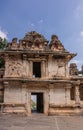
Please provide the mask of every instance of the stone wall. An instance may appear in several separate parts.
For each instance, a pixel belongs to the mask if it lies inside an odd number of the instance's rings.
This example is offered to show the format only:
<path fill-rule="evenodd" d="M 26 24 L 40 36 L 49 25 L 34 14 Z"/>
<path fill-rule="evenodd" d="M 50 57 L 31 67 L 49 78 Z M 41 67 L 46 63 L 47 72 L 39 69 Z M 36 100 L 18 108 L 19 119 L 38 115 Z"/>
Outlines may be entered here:
<path fill-rule="evenodd" d="M 49 104 L 52 105 L 56 105 L 54 106 L 61 105 L 70 104 L 71 103 L 70 92 L 70 87 L 69 89 L 67 84 L 60 83 L 62 84 L 58 83 L 55 83 L 57 84 L 50 84 L 50 92 L 49 93 L 50 97 Z M 70 86 L 71 86 L 71 85 L 70 84 Z"/>
<path fill-rule="evenodd" d="M 60 88 L 62 87 L 59 88 L 57 87 L 52 90 L 50 90 L 50 104 L 56 105 L 60 105 L 65 104 L 66 101 L 65 96 L 65 88 Z"/>
<path fill-rule="evenodd" d="M 26 103 L 26 88 L 22 87 L 22 84 L 18 82 L 9 82 L 9 83 L 8 87 L 5 87 L 4 98 L 4 103 L 12 103 L 12 104 L 16 103 L 20 104 L 18 103 Z"/>
<path fill-rule="evenodd" d="M 4 77 L 9 77 L 14 78 L 12 77 L 18 78 L 22 77 L 22 78 L 26 77 L 24 78 L 33 78 L 33 62 L 41 62 L 41 78 L 46 78 L 61 77 L 67 77 L 68 73 L 68 67 L 66 62 L 65 59 L 56 59 L 50 56 L 49 57 L 47 61 L 46 57 L 42 59 L 41 58 L 41 57 L 35 59 L 33 58 L 28 58 L 28 56 L 26 55 L 21 56 L 21 55 L 16 56 L 14 55 L 9 55 L 6 57 L 5 64 L 5 73 Z"/>

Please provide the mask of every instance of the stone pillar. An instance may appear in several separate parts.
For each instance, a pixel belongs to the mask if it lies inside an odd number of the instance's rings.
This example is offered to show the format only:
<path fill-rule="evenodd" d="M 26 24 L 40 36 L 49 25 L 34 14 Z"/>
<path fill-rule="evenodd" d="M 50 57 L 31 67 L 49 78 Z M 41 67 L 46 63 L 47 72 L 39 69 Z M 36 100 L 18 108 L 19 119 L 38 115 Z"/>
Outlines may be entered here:
<path fill-rule="evenodd" d="M 49 84 L 49 91 L 50 89 L 49 96 L 49 102 L 50 104 L 53 103 L 53 100 L 54 88 L 55 85 L 53 84 Z"/>
<path fill-rule="evenodd" d="M 46 67 L 44 59 L 41 63 L 42 63 L 41 68 L 41 76 L 43 79 L 46 75 Z"/>
<path fill-rule="evenodd" d="M 22 87 L 21 96 L 21 103 L 26 103 L 26 83 L 22 83 Z"/>
<path fill-rule="evenodd" d="M 76 85 L 75 83 L 75 102 L 78 106 L 80 103 L 80 98 L 79 87 L 80 81 L 77 81 Z"/>
<path fill-rule="evenodd" d="M 44 91 L 44 114 L 47 115 L 48 115 L 49 107 L 49 91 L 47 89 L 45 93 Z"/>
<path fill-rule="evenodd" d="M 28 116 L 31 115 L 31 93 L 28 89 L 27 94 L 27 106 Z"/>
<path fill-rule="evenodd" d="M 32 77 L 33 73 L 33 63 L 30 59 L 29 64 L 29 77 Z"/>
<path fill-rule="evenodd" d="M 26 68 L 27 78 L 29 77 L 29 61 L 27 59 L 26 63 L 27 62 Z"/>
<path fill-rule="evenodd" d="M 26 83 L 22 83 L 22 89 L 21 98 L 21 102 L 25 104 L 25 109 L 27 114 L 28 112 L 28 108 L 27 95 L 27 90 L 26 85 L 27 87 Z"/>
<path fill-rule="evenodd" d="M 7 98 L 5 97 L 9 95 L 7 93 L 6 95 L 7 88 L 8 90 L 8 84 L 9 86 L 8 82 L 3 82 L 4 88 L 4 94 L 3 99 L 3 103 L 6 103 L 5 99 Z M 4 105 L 2 103 L 1 108 L 1 112 L 4 112 Z"/>
<path fill-rule="evenodd" d="M 7 84 L 9 83 L 5 81 L 3 84 L 4 84 L 4 101 L 2 102 L 6 103 L 6 96 L 8 96 L 8 92 L 7 94 L 9 84 Z"/>
<path fill-rule="evenodd" d="M 70 92 L 71 84 L 67 84 L 65 88 L 65 96 L 66 104 L 70 104 Z"/>
<path fill-rule="evenodd" d="M 66 62 L 65 67 L 65 76 L 68 77 L 69 76 L 68 67 L 68 62 Z"/>
<path fill-rule="evenodd" d="M 8 77 L 8 70 L 9 72 L 8 67 L 8 61 L 9 63 L 8 58 L 8 54 L 5 54 L 5 72 L 4 77 Z"/>
<path fill-rule="evenodd" d="M 26 61 L 27 57 L 24 53 L 23 56 L 23 77 L 26 77 L 27 75 L 26 69 L 27 63 Z"/>
<path fill-rule="evenodd" d="M 48 77 L 48 62 L 46 60 L 46 77 Z"/>

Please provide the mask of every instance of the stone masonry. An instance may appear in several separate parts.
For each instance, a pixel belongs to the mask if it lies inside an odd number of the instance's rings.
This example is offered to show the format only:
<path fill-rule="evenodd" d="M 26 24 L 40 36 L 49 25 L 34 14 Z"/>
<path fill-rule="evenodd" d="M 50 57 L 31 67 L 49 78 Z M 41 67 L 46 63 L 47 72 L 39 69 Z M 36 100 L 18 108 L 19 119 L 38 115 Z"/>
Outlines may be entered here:
<path fill-rule="evenodd" d="M 19 42 L 18 42 L 17 38 L 13 38 L 11 43 L 8 43 L 6 50 L 0 51 L 0 57 L 4 59 L 5 63 L 5 66 L 3 76 L 1 76 L 0 81 L 0 92 L 2 96 L 0 96 L 1 100 L 0 106 L 1 112 L 10 113 L 27 113 L 25 114 L 30 115 L 32 114 L 31 105 L 31 97 L 32 95 L 36 95 L 37 99 L 37 108 L 36 112 L 39 113 L 44 113 L 45 115 L 64 114 L 75 114 L 82 113 L 83 111 L 83 102 L 82 95 L 80 98 L 80 86 L 82 86 L 83 82 L 83 78 L 78 76 L 78 72 L 76 64 L 70 65 L 70 73 L 69 71 L 68 64 L 71 59 L 76 56 L 76 54 L 68 52 L 64 47 L 61 42 L 56 35 L 52 35 L 51 37 L 51 41 L 50 42 L 42 35 L 34 31 L 26 33 L 26 34 L 24 38 L 19 40 Z"/>

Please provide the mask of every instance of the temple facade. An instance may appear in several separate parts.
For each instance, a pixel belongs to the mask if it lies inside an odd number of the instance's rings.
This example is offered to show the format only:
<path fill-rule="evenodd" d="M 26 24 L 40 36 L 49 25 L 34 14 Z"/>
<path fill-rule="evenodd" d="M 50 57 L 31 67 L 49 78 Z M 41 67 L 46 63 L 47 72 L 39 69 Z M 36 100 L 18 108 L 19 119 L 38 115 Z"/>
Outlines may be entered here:
<path fill-rule="evenodd" d="M 17 38 L 13 38 L 11 43 L 8 43 L 7 48 L 1 51 L 0 52 L 0 58 L 4 60 L 4 68 L 0 68 L 0 110 L 1 112 L 10 113 L 27 113 L 25 114 L 30 115 L 33 113 L 31 103 L 31 98 L 32 96 L 36 96 L 36 101 L 37 105 L 36 112 L 38 113 L 42 113 L 46 115 L 50 115 L 71 114 L 78 114 L 83 112 L 83 90 L 82 83 L 83 85 L 83 80 L 82 76 L 79 76 L 78 73 L 77 67 L 75 63 L 71 64 L 69 70 L 68 64 L 71 59 L 76 56 L 76 54 L 68 52 L 64 47 L 56 35 L 52 35 L 51 37 L 51 41 L 50 42 L 42 35 L 34 31 L 26 33 L 25 37 L 18 42 Z"/>

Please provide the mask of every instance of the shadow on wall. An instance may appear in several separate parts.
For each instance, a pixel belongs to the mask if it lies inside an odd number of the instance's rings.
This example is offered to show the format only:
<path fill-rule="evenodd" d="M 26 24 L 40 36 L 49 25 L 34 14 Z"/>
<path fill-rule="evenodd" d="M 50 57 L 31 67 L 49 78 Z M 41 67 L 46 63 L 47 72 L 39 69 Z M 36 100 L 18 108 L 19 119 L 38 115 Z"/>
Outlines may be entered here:
<path fill-rule="evenodd" d="M 0 78 L 3 78 L 5 67 L 5 63 L 4 59 L 1 58 L 0 61 Z"/>

